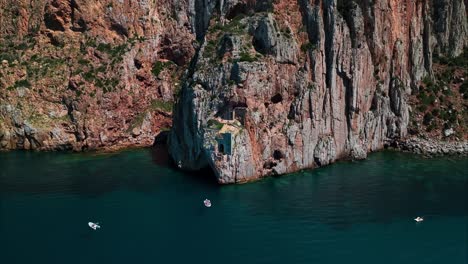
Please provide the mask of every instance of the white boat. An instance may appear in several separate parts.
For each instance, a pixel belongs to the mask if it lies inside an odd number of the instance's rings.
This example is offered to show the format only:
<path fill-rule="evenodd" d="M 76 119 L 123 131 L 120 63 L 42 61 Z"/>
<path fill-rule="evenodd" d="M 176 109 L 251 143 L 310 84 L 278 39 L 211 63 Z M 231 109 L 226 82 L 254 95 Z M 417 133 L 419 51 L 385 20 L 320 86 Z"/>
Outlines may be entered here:
<path fill-rule="evenodd" d="M 88 224 L 90 228 L 94 229 L 95 230 L 99 228 L 100 228 L 99 223 L 97 223 L 89 222 Z"/>
<path fill-rule="evenodd" d="M 418 218 L 417 216 L 414 220 L 417 222 L 421 222 L 425 220 L 423 218 L 418 216 Z"/>
<path fill-rule="evenodd" d="M 204 205 L 207 207 L 211 207 L 211 201 L 207 199 L 204 200 Z"/>

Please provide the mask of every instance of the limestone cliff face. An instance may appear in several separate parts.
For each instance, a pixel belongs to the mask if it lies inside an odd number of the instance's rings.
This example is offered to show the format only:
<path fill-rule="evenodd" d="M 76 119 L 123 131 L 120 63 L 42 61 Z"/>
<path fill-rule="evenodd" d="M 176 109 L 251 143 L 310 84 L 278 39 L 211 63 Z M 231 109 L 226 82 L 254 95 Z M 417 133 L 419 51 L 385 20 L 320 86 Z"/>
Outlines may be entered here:
<path fill-rule="evenodd" d="M 467 23 L 465 3 L 461 0 L 407 1 L 388 0 L 360 1 L 330 0 L 271 1 L 267 0 L 225 0 L 221 1 L 196 1 L 196 5 L 203 8 L 194 14 L 197 25 L 197 36 L 202 45 L 192 61 L 174 110 L 173 127 L 169 141 L 171 155 L 182 169 L 195 170 L 207 166 L 212 166 L 220 183 L 242 182 L 274 174 L 281 174 L 328 164 L 342 158 L 363 159 L 369 152 L 381 149 L 387 140 L 406 136 L 409 117 L 407 98 L 425 76 L 432 76 L 432 55 L 452 57 L 459 55 L 467 45 Z"/>
<path fill-rule="evenodd" d="M 194 1 L 112 0 L 34 0 L 0 0 L 0 149 L 30 149 L 43 150 L 66 149 L 80 150 L 129 146 L 144 146 L 151 145 L 156 134 L 162 129 L 170 129 L 173 94 L 178 88 L 177 80 L 194 54 L 196 46 L 193 16 Z"/>
<path fill-rule="evenodd" d="M 294 0 L 93 0 L 0 0 L 0 150 L 19 149 L 52 150 L 69 149 L 80 150 L 150 145 L 158 132 L 173 126 L 169 139 L 171 155 L 179 166 L 190 171 L 211 165 L 221 183 L 242 182 L 273 174 L 279 174 L 325 165 L 342 158 L 365 158 L 368 152 L 381 149 L 387 140 L 406 136 L 411 113 L 410 94 L 418 90 L 422 78 L 434 76 L 432 58 L 448 58 L 458 56 L 467 46 L 466 2 L 462 0 Z M 457 69 L 457 79 L 464 75 Z"/>

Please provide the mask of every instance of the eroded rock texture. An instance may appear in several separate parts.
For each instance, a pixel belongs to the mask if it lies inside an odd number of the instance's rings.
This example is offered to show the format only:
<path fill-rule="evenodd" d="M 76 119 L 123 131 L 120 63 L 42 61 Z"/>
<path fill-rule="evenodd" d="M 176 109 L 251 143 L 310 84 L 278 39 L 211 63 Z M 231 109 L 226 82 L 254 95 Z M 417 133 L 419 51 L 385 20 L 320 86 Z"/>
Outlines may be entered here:
<path fill-rule="evenodd" d="M 388 0 L 301 0 L 297 1 L 277 0 L 223 0 L 215 4 L 211 1 L 195 1 L 203 7 L 197 34 L 202 45 L 191 64 L 175 107 L 172 132 L 170 136 L 170 151 L 173 158 L 183 169 L 195 170 L 208 166 L 212 167 L 220 183 L 242 182 L 274 174 L 281 174 L 328 164 L 342 158 L 363 159 L 369 152 L 381 149 L 387 140 L 406 137 L 409 118 L 407 97 L 423 77 L 431 75 L 433 52 L 440 56 L 458 56 L 467 45 L 467 24 L 465 4 L 463 0 L 404 1 Z"/>
<path fill-rule="evenodd" d="M 406 137 L 410 117 L 409 94 L 418 89 L 421 78 L 432 77 L 432 57 L 448 58 L 460 55 L 467 45 L 466 3 L 462 0 L 232 0 L 36 0 L 0 0 L 0 150 L 17 149 L 53 150 L 58 149 L 80 150 L 150 145 L 158 132 L 171 126 L 172 101 L 177 101 L 173 115 L 173 129 L 169 137 L 170 151 L 173 158 L 183 169 L 194 170 L 208 166 L 212 167 L 221 183 L 242 182 L 273 174 L 280 174 L 329 164 L 341 158 L 365 158 L 368 152 L 380 149 L 387 140 Z"/>
<path fill-rule="evenodd" d="M 93 1 L 77 0 L 0 0 L 0 149 L 32 149 L 43 150 L 66 149 L 79 150 L 151 145 L 156 134 L 162 129 L 170 129 L 173 94 L 178 88 L 178 79 L 195 53 L 195 24 L 192 17 L 194 1 L 112 0 L 97 0 Z"/>

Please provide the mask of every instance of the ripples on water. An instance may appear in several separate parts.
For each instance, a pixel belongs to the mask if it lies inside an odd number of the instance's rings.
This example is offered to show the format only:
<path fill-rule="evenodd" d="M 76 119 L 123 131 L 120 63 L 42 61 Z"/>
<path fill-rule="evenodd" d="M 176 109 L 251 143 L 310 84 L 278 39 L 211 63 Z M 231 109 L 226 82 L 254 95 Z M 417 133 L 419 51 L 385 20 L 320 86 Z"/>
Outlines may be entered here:
<path fill-rule="evenodd" d="M 0 248 L 5 251 L 0 258 L 0 263 L 131 263 L 240 263 L 339 263 L 352 260 L 361 263 L 404 263 L 416 261 L 420 263 L 466 263 L 468 205 L 467 160 L 452 158 L 426 159 L 402 153 L 384 152 L 373 154 L 365 161 L 340 163 L 323 168 L 265 180 L 243 185 L 217 186 L 209 172 L 184 174 L 168 167 L 167 153 L 159 151 L 137 150 L 111 154 L 74 154 L 22 152 L 0 153 Z M 90 232 L 85 224 L 90 220 L 101 221 L 103 228 L 98 232 Z M 203 198 L 210 198 L 214 206 L 209 209 L 203 207 Z M 426 216 L 426 222 L 417 225 L 412 219 L 416 216 Z"/>

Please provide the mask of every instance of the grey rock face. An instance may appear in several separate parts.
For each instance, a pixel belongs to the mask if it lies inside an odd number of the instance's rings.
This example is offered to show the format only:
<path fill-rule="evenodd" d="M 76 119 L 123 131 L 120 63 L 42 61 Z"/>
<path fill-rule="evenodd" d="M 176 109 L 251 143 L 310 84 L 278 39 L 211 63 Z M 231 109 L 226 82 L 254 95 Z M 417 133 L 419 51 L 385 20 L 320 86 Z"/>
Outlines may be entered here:
<path fill-rule="evenodd" d="M 336 157 L 336 150 L 335 143 L 333 137 L 329 136 L 328 136 L 324 138 L 320 138 L 314 150 L 314 160 L 317 165 L 320 166 L 328 165 L 334 161 Z"/>
<path fill-rule="evenodd" d="M 441 5 L 451 7 L 451 17 L 439 16 L 433 22 L 426 14 L 435 12 L 436 8 L 425 3 L 378 0 L 371 3 L 364 1 L 351 2 L 327 0 L 322 5 L 304 1 L 289 5 L 288 11 L 281 9 L 283 2 L 275 3 L 273 13 L 254 13 L 256 6 L 249 6 L 247 2 L 225 0 L 222 5 L 221 14 L 228 18 L 223 23 L 222 30 L 216 30 L 216 21 L 210 27 L 176 105 L 172 131 L 169 138 L 170 152 L 175 161 L 181 161 L 183 169 L 194 170 L 209 166 L 214 170 L 220 183 L 244 182 L 266 176 L 326 165 L 343 158 L 364 159 L 369 152 L 381 149 L 387 140 L 406 137 L 409 118 L 407 96 L 418 81 L 431 72 L 432 52 L 436 46 L 446 55 L 458 54 L 466 42 L 466 21 L 463 3 L 459 1 L 440 1 Z M 450 45 L 450 38 L 458 38 L 463 44 Z M 242 12 L 237 9 L 241 3 L 246 5 Z M 231 14 L 241 12 L 245 15 L 236 17 Z M 452 21 L 459 21 L 460 25 L 454 26 Z M 433 26 L 441 26 L 439 30 L 433 30 Z"/>
<path fill-rule="evenodd" d="M 468 27 L 466 13 L 466 2 L 463 0 L 434 0 L 432 3 L 432 7 L 433 33 L 436 40 L 435 43 L 435 50 L 438 55 L 452 57 L 460 55 L 468 42 L 467 36 L 468 32 Z"/>
<path fill-rule="evenodd" d="M 292 37 L 291 29 L 287 26 L 284 33 L 278 30 L 278 26 L 271 13 L 267 14 L 269 15 L 260 18 L 253 34 L 253 45 L 257 51 L 263 54 L 268 54 L 274 56 L 278 63 L 289 63 L 294 64 L 297 60 L 297 44 Z"/>

